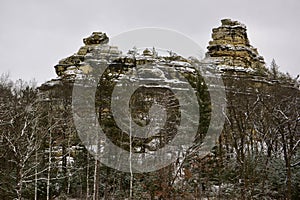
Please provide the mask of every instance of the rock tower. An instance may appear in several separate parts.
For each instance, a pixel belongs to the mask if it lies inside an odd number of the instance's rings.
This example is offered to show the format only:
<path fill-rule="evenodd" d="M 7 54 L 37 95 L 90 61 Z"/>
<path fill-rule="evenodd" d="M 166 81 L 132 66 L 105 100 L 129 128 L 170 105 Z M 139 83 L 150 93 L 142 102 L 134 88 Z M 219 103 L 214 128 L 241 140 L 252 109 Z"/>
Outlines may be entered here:
<path fill-rule="evenodd" d="M 248 70 L 246 71 L 256 70 L 264 67 L 265 63 L 263 57 L 259 55 L 257 49 L 251 46 L 247 34 L 247 30 L 245 25 L 237 21 L 234 21 L 230 19 L 224 19 L 220 21 L 222 22 L 221 26 L 212 30 L 212 38 L 213 40 L 209 42 L 208 51 L 206 55 L 212 58 L 211 60 L 222 70 L 232 70 L 239 71 Z"/>

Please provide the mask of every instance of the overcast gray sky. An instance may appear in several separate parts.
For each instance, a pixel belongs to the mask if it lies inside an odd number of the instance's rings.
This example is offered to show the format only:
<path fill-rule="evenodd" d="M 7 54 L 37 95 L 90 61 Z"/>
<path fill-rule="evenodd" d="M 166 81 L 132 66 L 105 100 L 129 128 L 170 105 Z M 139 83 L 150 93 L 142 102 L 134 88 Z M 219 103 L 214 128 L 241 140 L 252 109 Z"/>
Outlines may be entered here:
<path fill-rule="evenodd" d="M 211 38 L 211 29 L 220 26 L 221 18 L 230 18 L 244 23 L 248 29 L 248 36 L 252 45 L 257 48 L 259 52 L 265 59 L 268 65 L 274 57 L 282 72 L 288 72 L 295 76 L 300 72 L 298 64 L 300 41 L 300 0 L 294 0 L 212 0 L 190 0 L 182 1 L 174 0 L 170 1 L 158 0 L 109 0 L 105 1 L 97 0 L 90 1 L 60 0 L 51 0 L 47 1 L 37 0 L 18 1 L 14 0 L 0 0 L 0 73 L 9 72 L 13 79 L 21 78 L 25 80 L 30 80 L 34 78 L 40 83 L 50 79 L 56 77 L 53 66 L 61 59 L 73 54 L 83 45 L 82 39 L 88 36 L 94 31 L 100 31 L 105 32 L 111 37 L 132 29 L 147 27 L 157 27 L 166 28 L 178 31 L 193 39 L 205 50 Z"/>

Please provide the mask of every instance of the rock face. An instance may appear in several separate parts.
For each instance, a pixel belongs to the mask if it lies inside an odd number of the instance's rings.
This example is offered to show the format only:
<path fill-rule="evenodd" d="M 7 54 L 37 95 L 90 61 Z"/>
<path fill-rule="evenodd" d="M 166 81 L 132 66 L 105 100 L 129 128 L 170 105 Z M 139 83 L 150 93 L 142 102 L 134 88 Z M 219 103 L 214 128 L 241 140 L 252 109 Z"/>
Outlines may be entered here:
<path fill-rule="evenodd" d="M 233 69 L 237 70 L 242 69 L 256 69 L 263 68 L 265 64 L 263 57 L 259 55 L 257 49 L 252 47 L 247 36 L 247 32 L 246 26 L 237 21 L 235 21 L 228 19 L 221 20 L 222 24 L 221 26 L 212 30 L 212 38 L 213 40 L 209 42 L 207 56 L 212 58 L 212 61 L 222 69 Z"/>
<path fill-rule="evenodd" d="M 109 38 L 107 37 L 106 33 L 98 32 L 93 32 L 91 36 L 83 39 L 84 44 L 86 45 L 101 44 L 107 44 L 109 42 Z"/>
<path fill-rule="evenodd" d="M 101 91 L 98 96 L 102 97 L 96 101 L 99 102 L 101 121 L 104 129 L 109 133 L 107 137 L 117 138 L 116 144 L 128 149 L 128 134 L 124 134 L 120 128 L 111 126 L 114 122 L 110 103 L 113 90 L 118 87 L 117 82 L 129 74 L 131 74 L 130 81 L 148 81 L 148 77 L 164 83 L 182 83 L 181 78 L 177 75 L 180 74 L 188 81 L 183 84 L 178 84 L 177 90 L 187 90 L 187 84 L 191 85 L 200 94 L 199 99 L 202 104 L 200 111 L 200 122 L 202 127 L 197 136 L 200 140 L 207 128 L 210 116 L 210 102 L 206 84 L 201 76 L 194 66 L 195 62 L 201 63 L 213 67 L 222 76 L 226 89 L 227 94 L 238 92 L 242 94 L 257 96 L 261 88 L 267 87 L 273 87 L 275 83 L 267 79 L 261 72 L 265 67 L 264 59 L 259 55 L 257 50 L 250 45 L 247 35 L 245 25 L 229 19 L 223 19 L 220 27 L 213 29 L 212 38 L 213 40 L 209 42 L 208 51 L 206 57 L 203 61 L 196 61 L 192 58 L 185 58 L 174 53 L 162 52 L 158 52 L 154 49 L 130 49 L 127 53 L 123 53 L 115 46 L 108 45 L 109 39 L 105 33 L 99 32 L 95 32 L 89 37 L 82 39 L 85 45 L 80 48 L 78 52 L 73 55 L 59 61 L 55 68 L 58 77 L 43 84 L 40 88 L 41 99 L 56 99 L 72 101 L 72 88 L 75 80 L 93 77 L 93 72 L 97 72 L 97 65 L 90 65 L 89 61 L 105 64 L 106 68 L 103 73 L 98 84 Z M 154 89 L 148 89 L 146 85 L 141 91 L 149 102 L 140 102 L 133 96 L 132 101 L 138 105 L 133 108 L 133 120 L 140 124 L 147 124 L 149 119 L 144 120 L 154 100 L 163 104 L 168 104 L 168 101 L 164 101 L 162 97 L 173 99 L 173 93 L 162 89 L 156 89 L 159 93 L 154 93 Z M 164 129 L 158 134 L 143 141 L 139 139 L 134 139 L 135 147 L 135 151 L 141 151 L 154 150 L 162 146 L 162 144 L 150 145 L 157 141 L 157 137 L 166 136 L 162 141 L 169 142 L 176 133 L 173 130 L 174 123 Z M 177 122 L 178 112 L 178 104 L 173 108 L 167 109 L 168 117 L 172 118 L 171 122 Z M 242 92 L 241 85 L 248 90 Z M 158 84 L 156 88 L 161 87 Z"/>
<path fill-rule="evenodd" d="M 223 19 L 221 26 L 212 30 L 212 41 L 209 42 L 208 50 L 205 61 L 210 63 L 218 67 L 220 71 L 252 72 L 258 71 L 265 67 L 265 63 L 263 57 L 259 55 L 257 50 L 251 46 L 248 39 L 246 26 L 239 22 L 228 19 Z M 108 36 L 104 33 L 100 32 L 93 32 L 91 36 L 83 39 L 84 46 L 79 49 L 77 53 L 61 60 L 60 60 L 58 64 L 54 66 L 56 73 L 61 80 L 72 80 L 76 76 L 87 75 L 93 71 L 92 67 L 85 64 L 84 60 L 93 53 L 91 53 L 92 51 L 96 51 L 105 57 L 105 55 L 110 57 L 123 59 L 126 62 L 136 62 L 136 64 L 143 64 L 148 62 L 151 60 L 165 60 L 166 62 L 175 61 L 184 65 L 187 65 L 192 61 L 176 55 L 171 55 L 163 57 L 158 55 L 157 52 L 147 49 L 138 53 L 136 49 L 129 50 L 128 54 L 124 54 L 115 46 L 111 46 L 108 44 L 109 40 Z"/>
<path fill-rule="evenodd" d="M 123 53 L 115 46 L 109 45 L 109 38 L 104 32 L 93 32 L 91 36 L 83 39 L 84 46 L 79 49 L 77 53 L 61 60 L 54 67 L 58 77 L 43 84 L 40 88 L 42 96 L 49 96 L 53 95 L 59 97 L 59 92 L 64 90 L 61 88 L 68 87 L 71 89 L 75 78 L 85 77 L 90 75 L 95 69 L 84 61 L 96 56 L 99 62 L 105 63 L 111 67 L 106 70 L 109 78 L 122 76 L 120 74 L 125 73 L 128 69 L 147 64 L 156 64 L 168 71 L 168 69 L 174 68 L 181 73 L 185 73 L 185 76 L 190 76 L 190 78 L 197 75 L 191 64 L 195 60 L 182 57 L 173 53 L 169 53 L 164 52 L 161 54 L 154 49 L 130 49 L 127 53 Z M 217 73 L 221 74 L 224 80 L 231 80 L 234 76 L 247 81 L 251 80 L 252 84 L 260 87 L 263 84 L 272 84 L 278 81 L 268 79 L 265 64 L 263 57 L 259 55 L 257 49 L 251 46 L 247 34 L 246 26 L 237 21 L 224 18 L 221 22 L 221 26 L 212 30 L 212 41 L 209 42 L 208 51 L 205 58 L 200 62 L 213 68 L 217 69 Z M 170 80 L 176 78 L 176 73 L 169 73 L 168 75 L 161 73 L 161 77 L 169 79 Z M 289 83 L 290 87 L 294 83 Z M 51 88 L 57 88 L 52 91 Z"/>
<path fill-rule="evenodd" d="M 81 47 L 78 51 L 78 52 L 73 55 L 59 61 L 59 63 L 55 66 L 55 70 L 58 76 L 64 78 L 68 78 L 71 76 L 73 79 L 76 75 L 85 74 L 89 74 L 93 69 L 89 66 L 83 64 L 86 55 L 92 51 L 98 49 L 99 45 L 101 48 L 101 55 L 108 55 L 112 57 L 119 56 L 120 52 L 117 47 L 108 45 L 109 39 L 105 33 L 99 32 L 93 32 L 91 36 L 88 37 L 83 39 L 85 46 Z"/>
<path fill-rule="evenodd" d="M 65 100 L 72 102 L 72 88 L 75 80 L 94 80 L 95 76 L 99 76 L 98 72 L 99 68 L 104 67 L 101 76 L 97 85 L 99 90 L 96 96 L 97 108 L 99 108 L 100 123 L 104 131 L 111 140 L 117 145 L 127 149 L 129 141 L 128 132 L 124 131 L 115 124 L 111 106 L 112 98 L 112 92 L 119 89 L 122 90 L 127 81 L 133 84 L 138 82 L 141 89 L 136 91 L 132 96 L 130 102 L 132 113 L 133 121 L 140 125 L 151 124 L 155 124 L 157 122 L 151 122 L 149 114 L 151 106 L 155 102 L 165 108 L 167 122 L 159 132 L 149 133 L 153 135 L 146 139 L 134 138 L 133 143 L 133 147 L 134 151 L 141 152 L 155 151 L 164 145 L 172 139 L 176 133 L 176 127 L 180 125 L 178 119 L 180 115 L 178 101 L 174 96 L 174 92 L 181 93 L 185 91 L 189 91 L 190 84 L 192 88 L 198 89 L 205 86 L 199 82 L 203 81 L 193 66 L 193 61 L 185 58 L 172 52 L 157 52 L 156 48 L 136 49 L 130 49 L 127 53 L 123 53 L 115 46 L 110 46 L 106 34 L 98 32 L 84 39 L 85 46 L 81 47 L 78 52 L 73 55 L 59 61 L 55 68 L 58 78 L 52 80 L 43 84 L 40 88 L 43 99 L 57 99 L 56 104 Z M 204 98 L 208 98 L 208 93 L 206 90 L 200 98 L 202 102 L 205 102 Z M 201 123 L 205 122 L 204 118 L 206 114 L 201 114 Z M 185 102 L 189 102 L 190 95 L 186 95 L 181 98 L 189 98 Z M 207 114 L 209 110 L 206 107 L 202 109 Z M 192 128 L 188 126 L 184 129 L 188 130 Z M 142 100 L 139 100 L 139 96 L 143 96 Z M 164 86 L 168 86 L 173 89 L 171 90 Z M 93 66 L 93 62 L 98 63 Z M 162 119 L 156 117 L 158 121 Z M 128 93 L 127 89 L 124 93 Z M 126 105 L 126 102 L 122 102 Z"/>

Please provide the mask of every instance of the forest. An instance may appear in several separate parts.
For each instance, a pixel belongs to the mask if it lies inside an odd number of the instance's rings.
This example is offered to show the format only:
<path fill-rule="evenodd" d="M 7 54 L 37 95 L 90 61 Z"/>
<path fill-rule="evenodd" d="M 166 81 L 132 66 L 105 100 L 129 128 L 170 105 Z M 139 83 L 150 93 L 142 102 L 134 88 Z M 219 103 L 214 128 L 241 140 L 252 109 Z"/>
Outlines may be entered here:
<path fill-rule="evenodd" d="M 297 199 L 300 195 L 300 99 L 299 82 L 287 75 L 280 72 L 274 60 L 269 69 L 265 69 L 261 81 L 250 81 L 248 76 L 239 75 L 236 79 L 231 72 L 224 73 L 222 77 L 226 88 L 227 109 L 225 113 L 225 122 L 222 133 L 215 145 L 207 156 L 199 156 L 198 152 L 201 147 L 202 135 L 205 131 L 210 118 L 209 98 L 205 93 L 205 87 L 196 88 L 201 95 L 200 99 L 203 105 L 200 109 L 202 116 L 199 131 L 199 137 L 195 139 L 195 145 L 183 152 L 174 163 L 153 172 L 141 173 L 126 173 L 106 166 L 89 153 L 78 136 L 74 124 L 71 109 L 71 88 L 66 86 L 56 90 L 55 95 L 45 98 L 41 96 L 40 88 L 33 82 L 19 81 L 12 81 L 8 74 L 2 74 L 0 80 L 0 199 L 103 199 Z M 115 126 L 108 116 L 107 120 L 98 120 L 109 133 L 112 140 L 120 140 L 115 131 L 111 126 Z M 103 91 L 109 91 L 113 85 L 107 85 L 104 80 L 101 87 L 105 87 Z M 195 77 L 195 87 L 199 86 L 202 79 Z M 100 107 L 106 105 L 103 97 L 100 101 Z M 127 140 L 122 140 L 118 144 L 122 145 Z M 124 145 L 124 149 L 129 147 Z"/>

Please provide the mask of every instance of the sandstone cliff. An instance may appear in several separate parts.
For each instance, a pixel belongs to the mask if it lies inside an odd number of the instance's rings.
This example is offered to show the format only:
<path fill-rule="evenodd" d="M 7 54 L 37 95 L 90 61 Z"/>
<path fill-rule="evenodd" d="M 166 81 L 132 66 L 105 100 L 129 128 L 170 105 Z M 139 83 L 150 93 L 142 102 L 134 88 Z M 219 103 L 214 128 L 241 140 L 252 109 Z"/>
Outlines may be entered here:
<path fill-rule="evenodd" d="M 115 83 L 127 74 L 132 74 L 130 81 L 147 81 L 154 78 L 158 81 L 165 83 L 178 83 L 175 90 L 186 90 L 189 85 L 181 83 L 181 79 L 176 72 L 182 75 L 197 92 L 200 107 L 199 112 L 201 113 L 199 121 L 201 125 L 197 137 L 198 140 L 204 136 L 209 124 L 210 117 L 210 99 L 206 84 L 202 76 L 212 76 L 205 70 L 200 73 L 194 66 L 195 60 L 171 53 L 168 55 L 161 55 L 154 49 L 131 49 L 127 53 L 123 53 L 115 46 L 109 45 L 109 38 L 105 33 L 99 32 L 94 32 L 91 36 L 83 39 L 84 45 L 73 55 L 59 61 L 55 68 L 58 77 L 57 78 L 47 82 L 40 87 L 40 93 L 41 101 L 48 101 L 54 100 L 71 102 L 72 88 L 75 80 L 82 79 L 89 77 L 93 78 L 93 72 L 98 70 L 97 65 L 91 66 L 88 61 L 102 63 L 107 67 L 103 73 L 98 84 L 99 91 L 97 99 L 101 123 L 103 124 L 103 128 L 111 139 L 116 138 L 116 144 L 128 148 L 129 137 L 127 132 L 122 131 L 115 123 L 111 109 L 111 100 L 112 92 L 115 87 L 120 87 Z M 249 99 L 248 103 L 256 100 L 258 96 L 263 96 L 268 97 L 273 96 L 265 91 L 274 92 L 277 86 L 288 88 L 290 92 L 296 91 L 295 84 L 291 82 L 282 83 L 277 80 L 268 79 L 265 64 L 263 57 L 259 55 L 257 49 L 251 46 L 246 31 L 246 26 L 236 21 L 228 19 L 223 19 L 220 27 L 213 29 L 212 38 L 213 40 L 209 42 L 208 51 L 205 58 L 201 61 L 196 61 L 207 68 L 204 69 L 215 69 L 214 73 L 221 75 L 224 82 L 227 97 L 227 101 L 231 103 L 231 106 L 237 105 L 241 105 L 240 99 Z M 137 98 L 140 94 L 135 96 L 132 100 L 137 105 L 132 107 L 134 121 L 141 125 L 149 123 L 148 115 L 149 109 L 154 101 L 158 101 L 165 106 L 171 102 L 176 102 L 176 97 L 174 100 L 174 93 L 161 88 L 155 93 L 145 85 L 143 86 L 144 94 L 144 98 L 149 100 L 140 102 Z M 152 144 L 163 135 L 165 144 L 172 139 L 176 133 L 175 126 L 179 124 L 179 119 L 180 115 L 178 112 L 179 105 L 177 101 L 176 105 L 167 109 L 167 115 L 172 123 L 166 125 L 164 129 L 159 133 L 160 136 L 155 135 L 143 140 L 136 138 L 134 141 L 136 151 L 141 151 L 154 150 L 163 145 L 158 143 Z M 163 100 L 163 95 L 170 100 Z M 141 77 L 137 74 L 143 74 Z"/>

